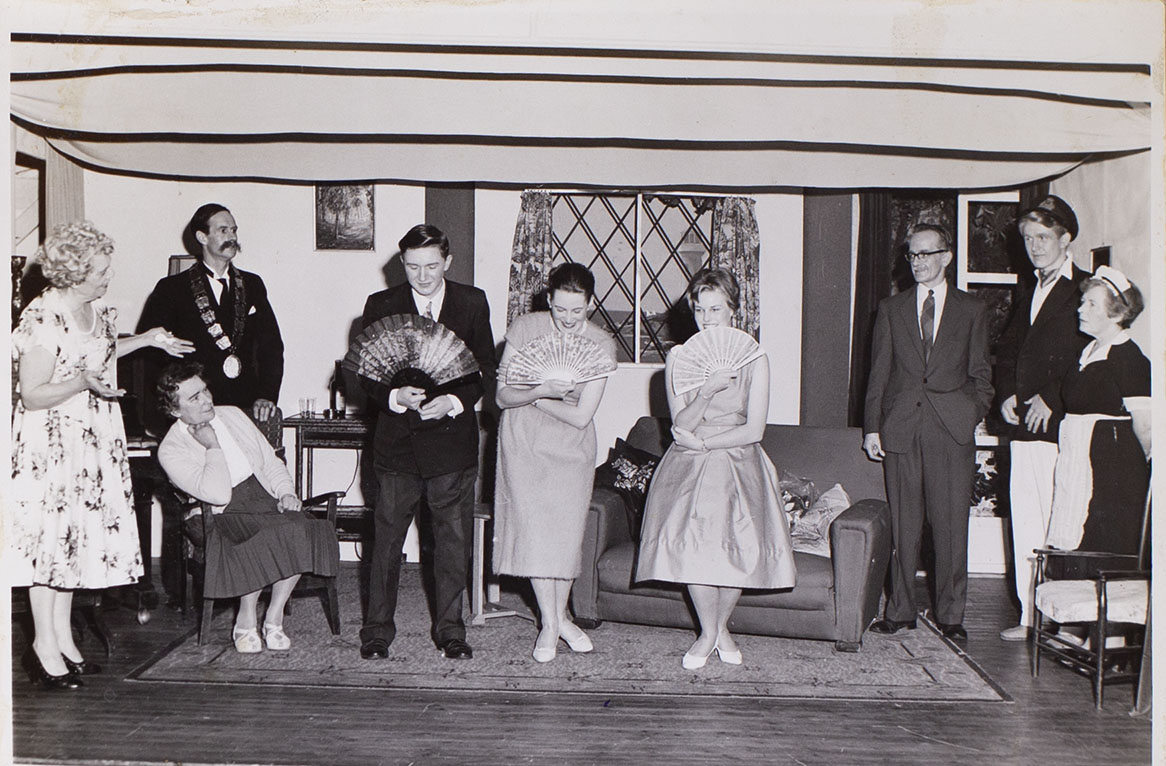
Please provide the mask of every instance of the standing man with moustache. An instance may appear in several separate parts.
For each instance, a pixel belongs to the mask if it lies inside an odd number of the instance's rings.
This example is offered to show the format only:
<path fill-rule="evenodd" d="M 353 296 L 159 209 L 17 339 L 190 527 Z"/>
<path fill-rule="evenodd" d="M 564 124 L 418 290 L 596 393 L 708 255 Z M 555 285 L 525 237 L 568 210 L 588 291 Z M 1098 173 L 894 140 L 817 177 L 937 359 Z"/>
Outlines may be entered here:
<path fill-rule="evenodd" d="M 1078 327 L 1079 286 L 1089 275 L 1073 263 L 1067 248 L 1078 233 L 1078 222 L 1073 209 L 1058 196 L 1049 196 L 1019 218 L 1018 225 L 1037 283 L 1020 287 L 1014 313 L 1002 337 L 997 362 L 997 389 L 1002 417 L 1012 428 L 1010 447 L 1010 504 L 1016 592 L 1021 606 L 1020 623 L 999 632 L 1003 641 L 1025 641 L 1032 624 L 1033 549 L 1043 546 L 1050 518 L 1060 423 L 1065 415 L 1060 383 L 1078 359 L 1089 339 Z"/>
<path fill-rule="evenodd" d="M 205 381 L 217 404 L 235 406 L 250 412 L 256 420 L 266 421 L 276 409 L 284 368 L 284 343 L 262 279 L 256 274 L 239 270 L 233 263 L 240 252 L 235 219 L 225 206 L 211 202 L 197 209 L 184 232 L 184 241 L 199 261 L 184 272 L 161 279 L 148 298 L 139 323 L 139 329 L 160 326 L 195 345 L 190 358 L 203 365 Z"/>
<path fill-rule="evenodd" d="M 375 542 L 372 557 L 367 611 L 361 633 L 360 657 L 370 660 L 385 659 L 396 634 L 395 614 L 403 545 L 409 527 L 424 501 L 428 508 L 434 543 L 432 559 L 434 587 L 432 638 L 446 658 L 464 660 L 473 658 L 461 613 L 471 550 L 474 497 L 478 468 L 478 424 L 474 406 L 483 395 L 485 381 L 495 376 L 495 350 L 486 295 L 481 289 L 447 280 L 445 274 L 452 264 L 449 239 L 438 227 L 422 223 L 412 228 L 398 243 L 407 283 L 369 295 L 363 312 L 362 329 L 385 317 L 401 314 L 417 314 L 439 322 L 463 340 L 479 364 L 481 376 L 427 402 L 424 389 L 408 385 L 397 388 L 365 381 L 370 403 L 379 409 L 374 435 L 374 470 L 379 484 L 374 513 Z"/>
<path fill-rule="evenodd" d="M 916 224 L 909 235 L 906 256 L 917 284 L 915 289 L 902 292 L 880 302 L 874 329 L 872 365 L 866 398 L 863 449 L 872 460 L 884 462 L 885 480 L 892 523 L 891 583 L 884 618 L 870 625 L 873 632 L 887 634 L 916 627 L 915 583 L 924 519 L 930 523 L 935 554 L 935 621 L 944 636 L 958 641 L 968 638 L 963 624 L 967 587 L 968 518 L 975 471 L 975 428 L 991 406 L 993 392 L 988 354 L 988 319 L 983 303 L 946 283 L 946 268 L 953 258 L 950 235 L 938 225 Z"/>

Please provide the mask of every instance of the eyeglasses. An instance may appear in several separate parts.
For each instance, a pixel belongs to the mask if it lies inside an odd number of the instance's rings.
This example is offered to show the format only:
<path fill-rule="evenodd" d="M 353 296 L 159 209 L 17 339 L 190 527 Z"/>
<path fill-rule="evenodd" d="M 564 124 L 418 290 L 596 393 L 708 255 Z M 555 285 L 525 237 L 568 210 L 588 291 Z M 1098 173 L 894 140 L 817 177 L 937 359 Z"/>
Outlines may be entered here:
<path fill-rule="evenodd" d="M 908 263 L 912 263 L 916 261 L 920 261 L 942 253 L 947 252 L 947 248 L 929 251 L 919 252 L 908 252 L 904 254 L 904 258 Z"/>

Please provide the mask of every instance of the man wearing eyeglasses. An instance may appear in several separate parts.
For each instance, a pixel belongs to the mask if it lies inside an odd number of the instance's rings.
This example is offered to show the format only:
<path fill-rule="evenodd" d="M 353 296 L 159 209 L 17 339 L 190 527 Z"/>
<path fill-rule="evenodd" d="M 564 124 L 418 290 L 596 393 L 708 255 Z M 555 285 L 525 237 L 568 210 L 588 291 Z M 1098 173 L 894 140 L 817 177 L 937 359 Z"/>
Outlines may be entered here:
<path fill-rule="evenodd" d="M 1079 330 L 1077 313 L 1080 295 L 1078 287 L 1089 275 L 1074 264 L 1067 249 L 1079 230 L 1074 210 L 1059 197 L 1050 195 L 1020 217 L 1017 225 L 1034 270 L 1035 284 L 1022 283 L 1015 302 L 1015 311 L 1000 341 L 997 365 L 997 393 L 1003 418 L 1012 428 L 1010 447 L 1010 504 L 1016 591 L 1021 607 L 1020 623 L 1000 631 L 1002 641 L 1025 641 L 1032 623 L 1033 549 L 1043 545 L 1051 513 L 1054 473 L 1058 452 L 1059 425 L 1064 416 L 1059 385 L 1090 339 Z"/>
<path fill-rule="evenodd" d="M 991 405 L 993 392 L 988 354 L 988 319 L 983 303 L 947 283 L 945 271 L 953 256 L 950 237 L 942 227 L 917 223 L 908 237 L 906 256 L 917 286 L 880 302 L 874 329 L 872 363 L 865 404 L 863 449 L 872 460 L 883 462 L 888 501 L 891 511 L 893 547 L 890 591 L 883 619 L 871 624 L 874 632 L 888 634 L 916 627 L 915 579 L 925 518 L 930 525 L 935 556 L 935 622 L 948 639 L 966 640 L 963 624 L 967 585 L 968 518 L 975 471 L 974 430 Z"/>

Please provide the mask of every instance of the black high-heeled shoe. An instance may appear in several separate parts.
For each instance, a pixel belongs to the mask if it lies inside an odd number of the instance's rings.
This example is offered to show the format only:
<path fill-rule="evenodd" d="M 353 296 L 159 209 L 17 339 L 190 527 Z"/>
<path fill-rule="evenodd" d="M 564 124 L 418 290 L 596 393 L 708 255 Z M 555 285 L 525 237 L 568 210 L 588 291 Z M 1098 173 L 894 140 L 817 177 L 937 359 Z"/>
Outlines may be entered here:
<path fill-rule="evenodd" d="M 71 689 L 77 689 L 83 686 L 83 682 L 76 676 L 68 672 L 64 674 L 55 676 L 48 673 L 34 650 L 30 647 L 24 656 L 24 664 L 31 682 L 52 690 Z"/>
<path fill-rule="evenodd" d="M 62 658 L 68 670 L 68 673 L 74 676 L 90 675 L 99 674 L 102 670 L 102 666 L 96 663 L 87 661 L 83 659 L 81 662 L 75 662 L 66 656 L 62 654 Z"/>

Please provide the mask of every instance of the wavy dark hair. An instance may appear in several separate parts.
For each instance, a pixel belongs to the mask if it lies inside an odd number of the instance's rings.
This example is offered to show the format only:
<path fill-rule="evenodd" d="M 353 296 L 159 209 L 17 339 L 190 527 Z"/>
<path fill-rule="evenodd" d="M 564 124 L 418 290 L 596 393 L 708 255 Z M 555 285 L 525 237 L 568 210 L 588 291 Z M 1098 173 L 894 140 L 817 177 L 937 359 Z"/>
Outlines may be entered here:
<path fill-rule="evenodd" d="M 579 263 L 567 262 L 557 266 L 548 274 L 546 291 L 548 299 L 551 294 L 557 290 L 563 290 L 569 292 L 582 293 L 589 302 L 594 297 L 595 279 L 593 273 L 585 266 Z"/>
<path fill-rule="evenodd" d="M 202 377 L 204 366 L 195 360 L 181 360 L 167 366 L 160 375 L 156 385 L 157 405 L 160 412 L 171 419 L 175 418 L 178 402 L 178 387 L 186 381 L 196 377 Z"/>

